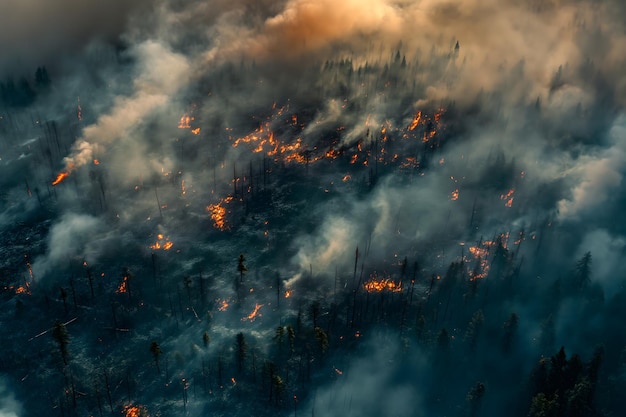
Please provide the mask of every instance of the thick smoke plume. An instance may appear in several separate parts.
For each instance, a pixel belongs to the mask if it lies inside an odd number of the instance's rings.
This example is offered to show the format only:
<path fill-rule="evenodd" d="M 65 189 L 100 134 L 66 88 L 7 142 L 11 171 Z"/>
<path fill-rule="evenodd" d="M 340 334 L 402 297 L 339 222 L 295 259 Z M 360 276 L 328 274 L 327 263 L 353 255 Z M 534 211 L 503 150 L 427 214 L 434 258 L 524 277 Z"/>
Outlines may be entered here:
<path fill-rule="evenodd" d="M 1 42 L 0 75 L 29 74 L 42 64 L 50 66 L 50 86 L 26 78 L 21 84 L 2 78 L 0 102 L 0 218 L 6 242 L 1 266 L 8 328 L 23 345 L 8 349 L 6 368 L 27 416 L 60 410 L 87 415 L 127 411 L 144 403 L 151 415 L 249 415 L 252 409 L 270 415 L 295 413 L 337 415 L 494 415 L 515 408 L 519 417 L 531 414 L 531 400 L 558 401 L 540 375 L 554 371 L 552 356 L 562 346 L 582 378 L 558 389 L 565 408 L 587 388 L 606 409 L 622 410 L 612 393 L 626 386 L 620 354 L 626 344 L 621 324 L 626 296 L 620 265 L 626 252 L 625 141 L 624 5 L 619 1 L 555 0 L 474 0 L 457 3 L 439 0 L 235 1 L 162 0 L 151 3 L 9 2 L 0 6 Z M 0 403 L 0 414 L 21 415 L 22 410 L 11 399 Z M 32 405 L 33 387 L 48 387 L 45 404 Z M 71 336 L 65 347 L 59 322 Z M 27 91 L 30 102 L 11 99 Z M 41 323 L 41 317 L 54 317 L 58 323 Z M 600 356 L 607 366 L 596 373 Z"/>

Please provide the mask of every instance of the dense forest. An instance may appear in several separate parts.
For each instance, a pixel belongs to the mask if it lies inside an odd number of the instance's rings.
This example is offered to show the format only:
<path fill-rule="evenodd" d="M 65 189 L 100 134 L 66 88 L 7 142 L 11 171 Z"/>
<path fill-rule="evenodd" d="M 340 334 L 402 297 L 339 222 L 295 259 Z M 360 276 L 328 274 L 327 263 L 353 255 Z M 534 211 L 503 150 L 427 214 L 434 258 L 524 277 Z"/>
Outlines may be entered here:
<path fill-rule="evenodd" d="M 155 10 L 119 8 L 127 22 L 115 41 L 95 36 L 70 54 L 53 49 L 0 72 L 0 278 L 3 343 L 0 358 L 0 416 L 356 415 L 440 416 L 611 416 L 624 414 L 620 395 L 626 387 L 625 279 L 620 268 L 626 245 L 624 222 L 624 157 L 623 74 L 615 53 L 623 39 L 623 24 L 612 19 L 621 6 L 613 2 L 528 2 L 494 5 L 372 1 L 367 11 L 350 1 L 318 8 L 298 0 L 277 2 L 184 2 L 161 1 Z M 481 7 L 492 7 L 495 21 L 508 22 L 512 13 L 526 19 L 486 39 L 464 25 L 481 17 Z M 535 37 L 538 32 L 553 43 L 549 51 Z"/>

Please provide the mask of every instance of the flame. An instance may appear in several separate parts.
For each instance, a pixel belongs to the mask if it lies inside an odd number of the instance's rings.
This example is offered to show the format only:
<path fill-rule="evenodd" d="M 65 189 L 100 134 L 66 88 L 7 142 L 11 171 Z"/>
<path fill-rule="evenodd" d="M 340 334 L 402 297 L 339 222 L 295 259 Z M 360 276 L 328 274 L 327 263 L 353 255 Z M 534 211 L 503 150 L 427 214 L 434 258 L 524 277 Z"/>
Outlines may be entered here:
<path fill-rule="evenodd" d="M 260 308 L 263 307 L 263 304 L 258 304 L 258 302 L 255 306 L 254 310 L 248 315 L 246 317 L 242 318 L 242 321 L 255 321 L 256 318 L 261 316 L 261 314 L 259 312 Z"/>
<path fill-rule="evenodd" d="M 459 190 L 457 187 L 450 195 L 450 199 L 451 201 L 455 201 L 458 200 L 459 196 Z"/>
<path fill-rule="evenodd" d="M 124 417 L 133 417 L 148 416 L 146 408 L 143 406 L 126 405 L 121 413 L 124 414 Z"/>
<path fill-rule="evenodd" d="M 196 119 L 192 116 L 189 116 L 185 114 L 182 116 L 181 117 L 178 126 L 179 129 L 191 129 L 190 122 Z"/>
<path fill-rule="evenodd" d="M 30 285 L 29 282 L 26 282 L 23 286 L 19 286 L 19 287 L 15 289 L 15 293 L 18 294 L 24 294 L 31 295 Z"/>
<path fill-rule="evenodd" d="M 222 312 L 227 310 L 229 306 L 229 304 L 228 300 L 222 299 L 218 299 L 215 301 L 217 301 L 219 305 L 218 304 L 217 310 Z"/>
<path fill-rule="evenodd" d="M 401 282 L 396 283 L 396 282 L 388 278 L 378 279 L 376 275 L 372 275 L 369 281 L 364 284 L 364 287 L 366 291 L 371 293 L 376 292 L 381 292 L 385 291 L 392 292 L 399 292 L 403 291 Z"/>
<path fill-rule="evenodd" d="M 227 204 L 234 199 L 231 195 L 223 199 L 222 199 L 216 204 L 211 204 L 206 207 L 206 209 L 209 213 L 214 223 L 214 227 L 219 230 L 222 231 L 229 229 L 229 227 L 227 224 L 226 217 L 227 211 L 223 204 Z"/>
<path fill-rule="evenodd" d="M 351 175 L 347 174 L 342 178 L 343 183 L 344 182 L 347 182 L 351 180 Z"/>
<path fill-rule="evenodd" d="M 118 287 L 116 291 L 116 293 L 120 294 L 127 293 L 128 291 L 128 276 L 124 275 L 123 278 L 123 280 Z"/>
<path fill-rule="evenodd" d="M 69 176 L 69 172 L 68 171 L 64 171 L 64 172 L 59 173 L 56 178 L 52 183 L 53 186 L 55 186 L 61 182 Z"/>
<path fill-rule="evenodd" d="M 505 201 L 505 206 L 510 208 L 512 206 L 514 198 L 515 189 L 510 189 L 506 194 L 502 194 L 500 197 L 500 199 Z"/>
<path fill-rule="evenodd" d="M 101 162 L 97 159 L 94 159 L 93 162 L 94 165 L 99 165 L 100 163 Z"/>
<path fill-rule="evenodd" d="M 289 289 L 288 288 L 285 292 L 285 298 L 290 298 L 292 296 L 293 292 L 293 290 Z"/>
<path fill-rule="evenodd" d="M 408 126 L 408 130 L 412 131 L 413 130 L 414 130 L 419 126 L 422 121 L 422 111 L 418 111 L 415 115 L 410 125 Z"/>
<path fill-rule="evenodd" d="M 173 246 L 173 242 L 170 241 L 168 237 L 164 237 L 164 235 L 162 234 L 157 234 L 157 240 L 154 244 L 150 245 L 150 248 L 154 250 L 166 250 L 164 251 L 170 250 Z"/>

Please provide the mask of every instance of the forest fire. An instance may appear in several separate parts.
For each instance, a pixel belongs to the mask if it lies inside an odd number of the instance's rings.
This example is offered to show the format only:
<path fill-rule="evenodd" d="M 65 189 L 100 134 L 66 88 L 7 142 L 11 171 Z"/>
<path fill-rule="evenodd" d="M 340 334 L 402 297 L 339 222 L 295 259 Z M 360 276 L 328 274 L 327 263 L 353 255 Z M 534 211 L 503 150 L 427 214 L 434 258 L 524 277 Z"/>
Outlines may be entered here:
<path fill-rule="evenodd" d="M 141 406 L 128 405 L 126 406 L 125 406 L 122 412 L 124 415 L 124 417 L 148 417 L 147 411 L 145 407 Z"/>
<path fill-rule="evenodd" d="M 226 218 L 227 211 L 223 204 L 227 204 L 234 199 L 231 195 L 223 199 L 222 199 L 216 204 L 211 204 L 206 207 L 206 211 L 210 213 L 211 218 L 214 223 L 214 227 L 219 230 L 222 231 L 229 229 Z"/>
<path fill-rule="evenodd" d="M 293 290 L 289 289 L 288 288 L 285 292 L 285 298 L 290 298 L 292 296 L 293 292 Z"/>
<path fill-rule="evenodd" d="M 242 319 L 242 321 L 248 321 L 252 322 L 256 320 L 256 318 L 261 316 L 260 312 L 259 311 L 263 305 L 264 304 L 260 304 L 256 303 L 255 307 L 251 313 Z"/>
<path fill-rule="evenodd" d="M 190 122 L 194 120 L 194 117 L 186 115 L 181 116 L 178 126 L 179 129 L 191 129 L 191 127 Z"/>
<path fill-rule="evenodd" d="M 218 311 L 222 312 L 227 310 L 230 304 L 229 304 L 228 300 L 222 299 L 217 299 L 218 307 L 217 306 Z"/>
<path fill-rule="evenodd" d="M 158 234 L 157 236 L 157 240 L 154 244 L 150 245 L 150 248 L 154 250 L 166 250 L 164 251 L 170 250 L 173 246 L 173 242 L 171 242 L 166 236 L 165 238 L 163 234 Z"/>
<path fill-rule="evenodd" d="M 60 183 L 64 180 L 69 176 L 69 172 L 65 171 L 60 173 L 59 173 L 56 178 L 52 183 L 53 186 L 55 186 Z"/>
<path fill-rule="evenodd" d="M 450 199 L 451 201 L 455 201 L 458 200 L 459 196 L 459 190 L 457 187 L 450 195 Z"/>
<path fill-rule="evenodd" d="M 128 276 L 124 275 L 123 280 L 118 287 L 116 291 L 118 294 L 128 293 Z"/>
<path fill-rule="evenodd" d="M 514 198 L 515 189 L 510 189 L 506 194 L 502 194 L 500 197 L 501 200 L 505 201 L 505 206 L 509 208 L 512 207 L 513 202 Z"/>
<path fill-rule="evenodd" d="M 378 279 L 374 274 L 369 281 L 364 284 L 365 290 L 370 293 L 376 293 L 385 291 L 390 292 L 402 292 L 403 288 L 401 282 L 396 282 L 388 278 Z"/>
<path fill-rule="evenodd" d="M 15 294 L 24 294 L 31 295 L 30 285 L 27 281 L 24 285 L 20 286 L 15 289 Z"/>

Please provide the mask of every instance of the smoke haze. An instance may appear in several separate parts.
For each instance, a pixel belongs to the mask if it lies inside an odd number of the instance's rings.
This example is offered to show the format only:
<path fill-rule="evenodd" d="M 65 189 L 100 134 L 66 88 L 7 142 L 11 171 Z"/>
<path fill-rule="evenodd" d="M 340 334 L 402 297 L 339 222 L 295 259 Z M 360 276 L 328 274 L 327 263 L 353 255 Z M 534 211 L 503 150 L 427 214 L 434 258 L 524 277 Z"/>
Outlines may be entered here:
<path fill-rule="evenodd" d="M 538 364 L 564 346 L 568 354 L 578 353 L 589 370 L 596 344 L 606 348 L 596 399 L 610 410 L 621 410 L 612 393 L 625 385 L 620 355 L 626 344 L 620 319 L 626 294 L 620 266 L 625 252 L 626 95 L 624 4 L 618 1 L 564 0 L 542 1 L 342 0 L 231 1 L 163 0 L 156 2 L 46 2 L 33 0 L 0 4 L 0 104 L 0 220 L 6 240 L 2 272 L 7 314 L 30 324 L 6 320 L 26 346 L 7 349 L 14 365 L 1 364 L 20 404 L 30 404 L 32 386 L 70 386 L 71 373 L 89 375 L 77 390 L 88 392 L 73 409 L 94 415 L 112 378 L 121 381 L 105 409 L 120 411 L 130 403 L 145 404 L 152 416 L 185 410 L 189 415 L 248 415 L 254 404 L 232 398 L 261 396 L 271 407 L 264 412 L 288 415 L 292 407 L 325 415 L 496 415 L 513 403 L 528 416 Z M 0 415 L 15 416 L 73 407 L 71 395 L 51 390 L 44 405 L 20 408 L 9 394 L 0 406 Z M 72 337 L 70 365 L 62 365 L 57 339 L 35 336 L 53 323 L 39 323 L 41 315 L 65 322 Z M 164 355 L 149 352 L 150 341 L 158 340 Z M 377 292 L 364 290 L 366 283 L 388 285 Z M 37 72 L 40 65 L 49 68 L 50 84 Z M 106 382 L 96 362 L 108 364 Z M 40 351 L 54 352 L 32 366 Z"/>

